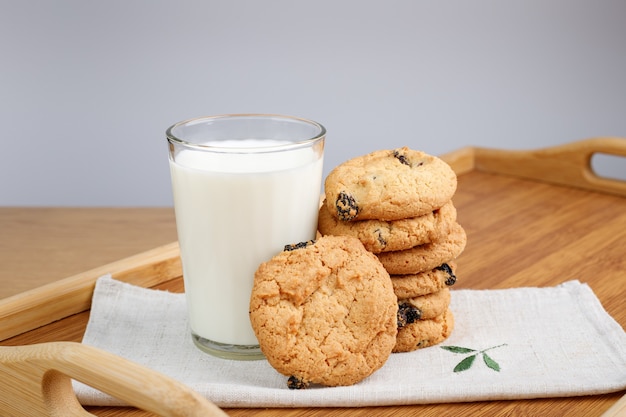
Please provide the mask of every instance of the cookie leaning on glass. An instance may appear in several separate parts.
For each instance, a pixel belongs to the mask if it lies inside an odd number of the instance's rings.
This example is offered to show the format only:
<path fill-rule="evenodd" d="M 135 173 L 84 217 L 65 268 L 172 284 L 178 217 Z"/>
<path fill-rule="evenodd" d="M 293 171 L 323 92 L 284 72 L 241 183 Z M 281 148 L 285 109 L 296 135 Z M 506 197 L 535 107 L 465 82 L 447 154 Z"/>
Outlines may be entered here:
<path fill-rule="evenodd" d="M 384 364 L 395 346 L 397 329 L 397 301 L 389 275 L 375 255 L 367 251 L 357 238 L 345 236 L 325 236 L 313 241 L 287 246 L 284 251 L 259 266 L 255 275 L 250 304 L 250 320 L 262 351 L 270 364 L 279 372 L 289 377 L 287 385 L 291 388 L 303 388 L 312 383 L 328 386 L 352 385 L 369 376 Z"/>

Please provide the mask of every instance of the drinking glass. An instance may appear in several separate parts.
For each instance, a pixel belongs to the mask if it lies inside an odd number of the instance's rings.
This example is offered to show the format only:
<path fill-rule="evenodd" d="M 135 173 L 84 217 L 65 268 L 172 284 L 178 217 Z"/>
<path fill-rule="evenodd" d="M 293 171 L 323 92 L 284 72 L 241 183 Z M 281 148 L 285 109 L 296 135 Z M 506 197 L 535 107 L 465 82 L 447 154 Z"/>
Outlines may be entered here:
<path fill-rule="evenodd" d="M 257 359 L 263 357 L 249 320 L 249 304 L 255 271 L 261 263 L 283 250 L 284 245 L 315 239 L 320 198 L 324 147 L 326 130 L 320 123 L 296 117 L 262 114 L 234 114 L 195 118 L 177 123 L 167 129 L 170 169 L 186 299 L 192 339 L 199 348 L 215 356 L 232 359 Z"/>

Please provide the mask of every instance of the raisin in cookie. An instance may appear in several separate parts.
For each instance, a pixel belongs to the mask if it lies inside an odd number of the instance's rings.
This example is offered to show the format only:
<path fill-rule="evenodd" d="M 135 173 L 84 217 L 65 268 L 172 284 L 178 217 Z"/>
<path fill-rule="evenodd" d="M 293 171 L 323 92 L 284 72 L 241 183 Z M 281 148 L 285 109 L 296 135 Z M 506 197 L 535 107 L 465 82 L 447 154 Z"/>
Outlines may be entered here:
<path fill-rule="evenodd" d="M 397 329 L 397 300 L 388 274 L 376 257 L 365 249 L 358 239 L 347 236 L 325 236 L 308 244 L 288 246 L 286 250 L 259 266 L 255 274 L 250 304 L 250 319 L 262 351 L 271 365 L 279 372 L 289 377 L 289 388 L 302 388 L 311 383 L 333 386 L 354 384 L 369 376 L 386 362 L 394 346 Z"/>
<path fill-rule="evenodd" d="M 396 344 L 393 350 L 394 353 L 403 352 L 408 352 L 427 347 L 440 343 L 449 337 L 453 330 L 454 326 L 454 316 L 449 308 L 442 314 L 432 319 L 426 320 L 418 320 L 404 326 L 398 330 Z"/>
<path fill-rule="evenodd" d="M 417 297 L 439 291 L 455 284 L 457 280 L 455 273 L 456 267 L 456 262 L 450 261 L 439 266 L 431 270 L 415 274 L 399 275 L 391 275 L 391 279 L 395 294 L 399 299 Z"/>
<path fill-rule="evenodd" d="M 357 237 L 371 253 L 377 253 L 407 249 L 436 240 L 449 233 L 450 227 L 456 220 L 456 209 L 451 201 L 445 204 L 440 208 L 421 216 L 391 221 L 375 220 L 377 219 L 347 222 L 338 219 L 330 214 L 325 201 L 319 212 L 318 229 L 322 235 L 345 235 Z"/>
<path fill-rule="evenodd" d="M 450 200 L 456 190 L 457 182 L 456 175 L 449 165 L 440 159 L 422 152 L 405 147 L 393 150 L 381 150 L 349 160 L 335 167 L 325 179 L 325 195 L 331 215 L 343 221 L 374 219 L 383 220 L 396 220 L 424 215 L 441 207 Z"/>
<path fill-rule="evenodd" d="M 433 269 L 441 264 L 457 258 L 461 254 L 465 247 L 467 241 L 467 237 L 463 228 L 456 222 L 452 227 L 450 233 L 443 239 L 409 249 L 400 251 L 387 252 L 376 254 L 388 272 L 392 275 L 415 274 Z"/>

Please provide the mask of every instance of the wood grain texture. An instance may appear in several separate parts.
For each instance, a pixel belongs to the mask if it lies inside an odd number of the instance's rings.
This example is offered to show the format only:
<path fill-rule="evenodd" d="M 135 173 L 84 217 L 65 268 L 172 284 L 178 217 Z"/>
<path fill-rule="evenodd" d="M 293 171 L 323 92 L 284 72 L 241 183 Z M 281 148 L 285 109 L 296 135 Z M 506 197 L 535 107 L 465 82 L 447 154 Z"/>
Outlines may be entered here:
<path fill-rule="evenodd" d="M 517 174 L 505 175 L 482 171 L 478 166 L 471 170 L 473 148 L 455 154 L 460 168 L 459 185 L 454 199 L 459 221 L 467 231 L 468 243 L 464 253 L 459 257 L 456 288 L 490 289 L 529 286 L 553 286 L 572 279 L 577 279 L 590 285 L 607 311 L 622 327 L 626 327 L 626 251 L 626 199 L 613 194 L 602 193 L 520 178 Z M 623 396 L 624 392 L 603 395 L 563 398 L 366 408 L 228 409 L 227 414 L 234 416 L 368 416 L 372 415 L 391 416 L 417 415 L 424 416 L 520 416 L 535 415 L 558 416 L 600 416 Z M 87 311 L 2 341 L 0 345 L 12 346 L 60 340 L 80 341 L 88 316 Z M 154 415 L 139 410 L 124 408 L 89 407 L 89 411 L 100 416 L 143 416 Z M 182 279 L 176 278 L 158 284 L 158 288 L 183 291 Z M 42 257 L 43 265 L 50 261 Z"/>
<path fill-rule="evenodd" d="M 174 242 L 169 244 L 57 281 L 25 292 L 17 295 L 0 300 L 0 316 L 3 324 L 0 328 L 0 340 L 7 338 L 86 310 L 90 308 L 94 285 L 98 277 L 106 274 L 110 274 L 117 279 L 145 287 L 150 287 L 170 279 L 181 275 L 178 243 Z"/>
<path fill-rule="evenodd" d="M 172 242 L 177 239 L 173 208 L 122 208 L 18 207 L 0 207 L 0 300 L 41 286 Z"/>
<path fill-rule="evenodd" d="M 624 395 L 603 414 L 602 413 L 602 417 L 626 417 L 626 395 Z"/>

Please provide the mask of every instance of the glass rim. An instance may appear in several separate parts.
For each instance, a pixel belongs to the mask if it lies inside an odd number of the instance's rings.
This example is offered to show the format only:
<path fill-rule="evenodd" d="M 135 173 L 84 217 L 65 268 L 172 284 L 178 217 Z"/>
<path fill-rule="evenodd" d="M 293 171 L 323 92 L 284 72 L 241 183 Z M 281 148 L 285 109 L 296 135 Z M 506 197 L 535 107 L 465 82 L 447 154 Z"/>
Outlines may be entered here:
<path fill-rule="evenodd" d="M 168 142 L 199 150 L 218 153 L 264 153 L 285 151 L 309 146 L 323 139 L 326 134 L 326 130 L 324 126 L 319 123 L 309 119 L 294 116 L 266 113 L 233 113 L 208 116 L 203 116 L 191 118 L 178 122 L 170 126 L 166 131 L 166 135 Z M 315 136 L 308 138 L 287 143 L 262 146 L 237 147 L 231 146 L 215 146 L 196 143 L 179 138 L 172 132 L 180 126 L 196 124 L 206 121 L 214 121 L 222 119 L 234 119 L 236 118 L 246 119 L 261 118 L 282 120 L 302 123 L 316 127 L 319 131 Z"/>

